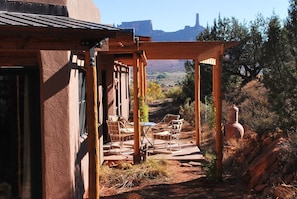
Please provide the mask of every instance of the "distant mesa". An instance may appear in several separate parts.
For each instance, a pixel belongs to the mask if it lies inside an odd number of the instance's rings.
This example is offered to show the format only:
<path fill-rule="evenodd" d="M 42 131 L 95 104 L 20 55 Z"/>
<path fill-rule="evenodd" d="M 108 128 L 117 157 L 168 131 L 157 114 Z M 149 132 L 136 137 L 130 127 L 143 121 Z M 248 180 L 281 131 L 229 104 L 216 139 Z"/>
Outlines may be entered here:
<path fill-rule="evenodd" d="M 200 26 L 199 21 L 199 14 L 196 14 L 196 22 L 194 27 L 189 26 L 185 26 L 184 29 L 178 30 L 174 32 L 166 32 L 162 30 L 153 30 L 152 20 L 133 21 L 129 22 L 122 22 L 122 24 L 117 26 L 119 28 L 125 28 L 134 29 L 137 36 L 147 36 L 152 37 L 152 40 L 155 41 L 169 42 L 174 41 L 196 41 L 196 38 L 200 32 L 204 31 L 204 27 Z M 184 71 L 184 60 L 149 60 L 147 70 L 148 73 L 165 72 L 180 71 Z"/>
<path fill-rule="evenodd" d="M 153 30 L 152 20 L 148 20 L 135 21 L 127 22 L 122 22 L 122 24 L 121 25 L 117 25 L 118 28 L 128 28 L 133 29 L 135 30 L 135 34 L 141 36 L 147 36 L 152 37 L 153 42 L 154 41 L 196 41 L 196 38 L 200 32 L 202 32 L 205 28 L 199 25 L 199 15 L 197 12 L 196 17 L 196 22 L 195 26 L 191 27 L 192 26 L 185 26 L 184 29 L 178 30 L 174 32 L 166 32 L 162 30 Z"/>

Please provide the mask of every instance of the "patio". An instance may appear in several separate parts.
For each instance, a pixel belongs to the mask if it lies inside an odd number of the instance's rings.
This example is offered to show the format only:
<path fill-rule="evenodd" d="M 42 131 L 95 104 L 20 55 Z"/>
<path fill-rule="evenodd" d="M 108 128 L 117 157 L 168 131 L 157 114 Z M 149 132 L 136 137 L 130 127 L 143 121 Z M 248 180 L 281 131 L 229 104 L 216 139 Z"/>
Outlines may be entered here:
<path fill-rule="evenodd" d="M 177 160 L 180 161 L 200 161 L 204 159 L 204 157 L 201 152 L 198 146 L 195 145 L 192 140 L 184 139 L 180 139 L 178 148 L 173 147 L 173 149 L 171 152 L 168 148 L 162 147 L 158 147 L 165 141 L 157 139 L 153 140 L 153 138 L 149 137 L 150 142 L 156 146 L 154 150 L 147 139 L 144 140 L 143 146 L 148 146 L 141 150 L 142 160 L 144 158 L 151 157 L 157 159 Z M 133 161 L 133 157 L 134 149 L 133 151 L 134 140 L 130 140 L 128 141 L 124 141 L 124 146 L 122 149 L 121 154 L 118 148 L 110 149 L 109 143 L 105 144 L 103 148 L 104 152 L 104 161 Z"/>

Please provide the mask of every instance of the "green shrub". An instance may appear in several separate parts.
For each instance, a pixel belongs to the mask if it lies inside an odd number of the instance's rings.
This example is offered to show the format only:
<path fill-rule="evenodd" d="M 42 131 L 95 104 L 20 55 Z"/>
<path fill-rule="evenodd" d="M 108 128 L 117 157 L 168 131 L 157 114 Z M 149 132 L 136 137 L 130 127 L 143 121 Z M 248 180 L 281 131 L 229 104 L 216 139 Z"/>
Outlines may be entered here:
<path fill-rule="evenodd" d="M 169 98 L 178 99 L 180 98 L 182 94 L 182 90 L 180 86 L 175 86 L 171 88 L 166 91 L 165 96 L 165 97 Z"/>
<path fill-rule="evenodd" d="M 208 102 L 208 100 L 206 104 L 200 102 L 200 112 L 201 124 L 206 124 L 211 128 L 213 128 L 215 124 L 215 111 L 214 106 L 212 101 Z M 187 98 L 183 106 L 180 107 L 180 111 L 179 112 L 185 120 L 189 122 L 192 126 L 195 126 L 195 102 L 191 102 L 190 99 L 191 98 Z"/>
<path fill-rule="evenodd" d="M 203 162 L 203 166 L 206 170 L 206 176 L 207 180 L 211 181 L 215 181 L 216 177 L 216 156 L 214 152 L 209 151 L 205 151 L 204 153 L 205 161 Z"/>
<path fill-rule="evenodd" d="M 151 101 L 156 99 L 160 99 L 164 98 L 164 94 L 163 94 L 161 85 L 155 82 L 151 81 L 151 83 L 150 81 L 147 87 L 147 100 Z"/>
<path fill-rule="evenodd" d="M 144 98 L 139 98 L 139 103 L 140 117 L 140 121 L 143 122 L 148 122 L 149 120 L 149 107 L 146 103 Z"/>
<path fill-rule="evenodd" d="M 226 111 L 230 105 L 235 104 L 239 107 L 239 122 L 254 131 L 261 134 L 262 133 L 275 130 L 279 123 L 278 117 L 276 113 L 272 111 L 270 105 L 268 101 L 268 91 L 259 80 L 254 80 L 245 85 L 242 89 L 228 93 L 226 96 L 227 101 L 226 106 Z"/>

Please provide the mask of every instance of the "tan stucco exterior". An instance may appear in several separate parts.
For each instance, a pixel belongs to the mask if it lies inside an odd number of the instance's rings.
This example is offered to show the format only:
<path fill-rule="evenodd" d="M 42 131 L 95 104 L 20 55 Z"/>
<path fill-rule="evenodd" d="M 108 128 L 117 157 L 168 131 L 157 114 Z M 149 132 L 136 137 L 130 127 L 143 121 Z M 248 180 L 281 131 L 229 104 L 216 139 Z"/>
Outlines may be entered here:
<path fill-rule="evenodd" d="M 100 14 L 99 10 L 96 6 L 94 2 L 91 0 L 67 0 L 67 7 L 69 15 L 69 17 L 71 17 L 77 19 L 99 23 L 101 22 L 100 19 Z"/>
<path fill-rule="evenodd" d="M 36 62 L 40 72 L 40 104 L 41 116 L 40 120 L 41 124 L 41 138 L 42 172 L 36 175 L 42 175 L 43 199 L 49 199 L 82 198 L 85 193 L 88 189 L 88 180 L 89 160 L 87 150 L 87 136 L 80 136 L 79 117 L 78 73 L 76 64 L 72 59 L 72 51 L 51 51 L 43 50 L 38 53 Z M 66 7 L 68 17 L 98 23 L 100 23 L 100 12 L 92 0 L 20 0 L 18 2 L 55 5 Z M 104 122 L 102 118 L 103 112 L 102 102 L 101 100 L 100 124 Z M 101 91 L 100 95 L 102 99 L 102 85 L 98 85 Z M 103 137 L 100 137 L 100 145 L 103 145 Z M 100 150 L 102 157 L 104 153 Z M 101 135 L 103 131 L 101 127 Z"/>
<path fill-rule="evenodd" d="M 70 89 L 69 78 L 71 73 L 69 69 L 68 61 L 69 53 L 67 52 L 57 52 L 41 51 L 41 72 L 42 76 L 41 85 L 41 97 L 42 113 L 43 117 L 41 121 L 43 124 L 42 135 L 43 133 L 43 162 L 44 198 L 54 198 L 58 196 L 62 198 L 71 197 L 72 184 L 73 160 L 71 162 L 71 148 L 70 144 L 71 134 L 77 134 L 79 133 L 69 131 L 77 128 L 70 125 L 70 98 L 72 94 Z M 58 182 L 59 186 L 52 186 Z"/>
<path fill-rule="evenodd" d="M 93 1 L 94 0 L 13 0 L 15 1 L 31 3 L 49 4 L 52 5 L 66 6 L 68 11 L 69 17 L 70 17 L 87 21 L 95 22 L 100 23 L 100 14 L 99 10 Z"/>

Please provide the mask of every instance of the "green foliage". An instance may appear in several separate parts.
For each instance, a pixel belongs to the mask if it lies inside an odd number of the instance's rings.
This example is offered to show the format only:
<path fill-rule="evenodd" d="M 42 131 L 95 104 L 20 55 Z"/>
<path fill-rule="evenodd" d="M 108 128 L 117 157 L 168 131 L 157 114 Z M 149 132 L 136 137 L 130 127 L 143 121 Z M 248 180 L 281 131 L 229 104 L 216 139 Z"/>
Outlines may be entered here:
<path fill-rule="evenodd" d="M 204 153 L 205 161 L 203 165 L 207 170 L 206 171 L 206 178 L 210 181 L 212 182 L 216 180 L 216 155 L 214 153 L 209 151 L 205 151 Z"/>
<path fill-rule="evenodd" d="M 140 121 L 143 122 L 148 122 L 149 120 L 149 107 L 146 103 L 144 98 L 139 98 L 139 103 L 140 117 Z"/>
<path fill-rule="evenodd" d="M 279 126 L 283 129 L 296 129 L 297 117 L 297 34 L 297 0 L 290 0 L 290 6 L 288 10 L 288 17 L 283 26 L 277 16 L 273 16 L 269 19 L 265 19 L 260 15 L 253 21 L 248 24 L 244 23 L 240 23 L 234 18 L 231 19 L 218 17 L 214 22 L 212 26 L 207 26 L 204 32 L 197 36 L 197 40 L 202 41 L 239 41 L 239 45 L 233 47 L 227 50 L 222 63 L 222 87 L 224 93 L 237 91 L 237 96 L 223 96 L 230 104 L 235 103 L 240 103 L 243 107 L 241 117 L 248 126 L 257 131 L 261 132 L 269 130 Z M 191 98 L 190 102 L 194 100 L 194 62 L 186 62 L 185 67 L 187 74 L 182 84 L 182 99 Z M 201 82 L 201 93 L 201 99 L 211 94 L 211 88 L 207 88 L 205 85 L 211 85 L 212 71 L 201 65 Z M 264 90 L 263 85 L 259 86 L 254 83 L 255 88 L 262 88 L 258 91 L 254 90 L 255 93 L 243 93 L 243 87 L 253 80 L 257 79 L 263 72 L 264 85 L 269 90 Z M 190 104 L 185 104 L 184 109 L 191 110 Z M 185 114 L 190 114 L 183 110 Z"/>
<path fill-rule="evenodd" d="M 260 81 L 256 80 L 250 82 L 240 89 L 226 94 L 227 105 L 226 109 L 227 109 L 233 104 L 235 104 L 240 107 L 239 118 L 239 123 L 243 124 L 252 130 L 260 134 L 270 131 L 274 131 L 278 124 L 278 117 L 275 112 L 271 111 L 271 106 L 268 101 L 268 91 Z M 226 113 L 228 110 L 225 110 Z"/>
<path fill-rule="evenodd" d="M 186 61 L 184 65 L 185 67 L 185 69 L 186 75 L 184 79 L 181 83 L 182 87 L 181 100 L 184 101 L 188 98 L 192 99 L 190 100 L 192 101 L 194 100 L 194 96 L 195 86 L 194 82 L 195 80 L 195 75 L 194 77 L 195 72 L 194 63 L 190 62 L 191 61 Z"/>
<path fill-rule="evenodd" d="M 289 129 L 296 129 L 297 117 L 297 86 L 296 88 L 297 80 L 297 48 L 296 50 L 297 40 L 296 34 L 297 28 L 297 22 L 296 18 L 297 14 L 297 0 L 290 0 L 289 15 L 286 24 L 282 28 L 279 18 L 276 16 L 272 16 L 269 23 L 269 27 L 267 31 L 267 41 L 264 47 L 265 57 L 263 58 L 265 66 L 265 70 L 263 72 L 265 85 L 269 90 L 269 101 L 272 105 L 273 110 L 279 115 L 280 121 L 279 123 L 280 127 L 286 131 Z"/>
<path fill-rule="evenodd" d="M 165 96 L 167 98 L 171 98 L 176 99 L 180 98 L 181 94 L 182 94 L 182 90 L 180 86 L 179 85 L 175 85 L 177 86 L 172 87 L 166 91 Z"/>
<path fill-rule="evenodd" d="M 210 128 L 214 128 L 215 126 L 215 115 L 216 113 L 214 104 L 213 100 L 213 96 L 211 94 L 211 96 L 207 98 L 206 96 L 205 101 L 205 105 L 207 108 L 207 112 L 206 112 L 208 117 L 207 118 L 208 125 Z"/>
<path fill-rule="evenodd" d="M 180 97 L 182 101 L 184 101 L 188 98 L 192 99 L 189 101 L 194 101 L 195 99 L 195 63 L 190 61 L 186 61 L 184 65 L 185 69 L 186 75 L 184 79 L 181 83 L 182 92 Z M 204 64 L 200 64 L 200 96 L 203 102 L 205 98 L 205 97 L 211 95 L 212 91 L 212 66 L 210 65 Z"/>
<path fill-rule="evenodd" d="M 195 102 L 190 103 L 190 98 L 187 98 L 183 106 L 180 107 L 180 111 L 179 112 L 183 118 L 187 121 L 193 126 L 195 126 Z"/>
<path fill-rule="evenodd" d="M 168 74 L 167 73 L 163 73 L 156 76 L 156 78 L 157 80 L 164 79 L 168 77 Z"/>
<path fill-rule="evenodd" d="M 260 63 L 261 54 L 261 48 L 263 44 L 265 36 L 264 33 L 266 21 L 259 15 L 255 21 L 250 22 L 250 26 L 240 23 L 234 18 L 229 19 L 225 18 L 221 19 L 219 15 L 218 21 L 214 20 L 214 23 L 212 27 L 207 27 L 197 38 L 197 40 L 202 41 L 218 40 L 221 41 L 239 41 L 240 44 L 231 48 L 226 51 L 225 59 L 222 61 L 223 67 L 223 75 L 222 73 L 223 84 L 222 86 L 224 91 L 235 88 L 241 85 L 243 85 L 256 78 L 261 71 L 263 67 Z"/>
<path fill-rule="evenodd" d="M 206 104 L 202 103 L 200 105 L 201 112 L 200 110 L 201 122 L 203 124 L 207 124 L 210 128 L 214 128 L 215 122 L 215 112 L 214 105 L 211 97 L 211 100 L 206 100 Z M 189 97 L 185 102 L 183 106 L 181 106 L 179 112 L 185 120 L 189 122 L 192 126 L 195 126 L 195 102 L 191 102 Z"/>
<path fill-rule="evenodd" d="M 131 101 L 134 97 L 134 88 L 133 83 L 129 85 L 129 93 L 130 95 L 129 96 Z"/>

